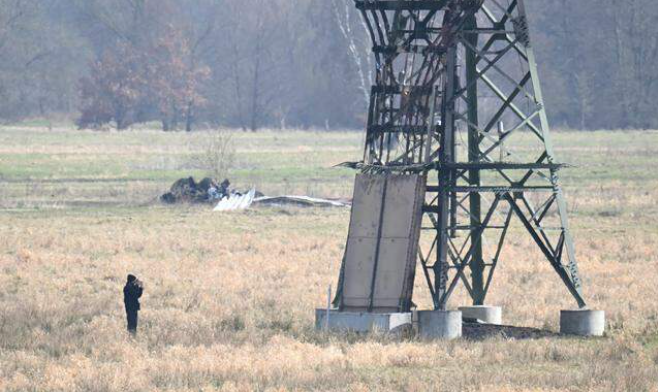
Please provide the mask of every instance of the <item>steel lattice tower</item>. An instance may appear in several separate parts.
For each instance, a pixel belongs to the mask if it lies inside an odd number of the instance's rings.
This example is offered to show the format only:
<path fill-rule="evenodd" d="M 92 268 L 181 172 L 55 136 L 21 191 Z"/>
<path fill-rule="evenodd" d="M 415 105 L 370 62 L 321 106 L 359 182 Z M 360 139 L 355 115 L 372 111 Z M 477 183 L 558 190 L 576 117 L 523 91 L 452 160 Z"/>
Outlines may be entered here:
<path fill-rule="evenodd" d="M 476 305 L 484 304 L 513 218 L 517 218 L 580 306 L 585 308 L 563 193 L 558 183 L 558 171 L 564 166 L 555 159 L 523 0 L 354 0 L 368 27 L 376 60 L 376 84 L 372 87 L 363 161 L 352 165 L 367 173 L 421 174 L 424 178 L 425 197 L 423 225 L 418 256 L 436 309 L 445 309 L 449 298 L 461 281 Z"/>

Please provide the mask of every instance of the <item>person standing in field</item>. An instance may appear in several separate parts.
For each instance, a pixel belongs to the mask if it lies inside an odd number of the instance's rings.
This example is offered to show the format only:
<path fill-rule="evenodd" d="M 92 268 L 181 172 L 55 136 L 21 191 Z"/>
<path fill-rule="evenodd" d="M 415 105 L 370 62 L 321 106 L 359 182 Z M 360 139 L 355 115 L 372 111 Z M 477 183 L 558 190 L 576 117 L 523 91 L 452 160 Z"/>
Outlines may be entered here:
<path fill-rule="evenodd" d="M 138 322 L 138 314 L 140 307 L 139 299 L 143 293 L 143 283 L 137 279 L 135 275 L 129 274 L 127 277 L 127 282 L 123 290 L 124 298 L 124 302 L 127 318 L 127 329 L 132 334 L 136 333 Z"/>

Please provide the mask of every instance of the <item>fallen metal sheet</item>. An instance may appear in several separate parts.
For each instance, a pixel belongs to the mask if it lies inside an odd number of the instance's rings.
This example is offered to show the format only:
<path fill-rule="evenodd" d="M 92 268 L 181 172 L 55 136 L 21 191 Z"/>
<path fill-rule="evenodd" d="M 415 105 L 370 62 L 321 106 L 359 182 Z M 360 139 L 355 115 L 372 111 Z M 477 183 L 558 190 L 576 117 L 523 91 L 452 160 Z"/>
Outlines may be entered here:
<path fill-rule="evenodd" d="M 255 197 L 256 190 L 254 188 L 247 193 L 242 195 L 232 195 L 219 201 L 219 202 L 213 211 L 220 212 L 233 211 L 244 210 L 249 208 L 253 204 Z"/>
<path fill-rule="evenodd" d="M 410 307 L 418 248 L 424 191 L 424 177 L 416 175 L 376 174 L 359 174 L 356 178 L 350 226 L 346 251 L 344 277 L 342 284 L 341 310 L 348 311 L 395 312 L 408 311 Z"/>
<path fill-rule="evenodd" d="M 303 207 L 347 207 L 351 205 L 343 201 L 310 197 L 308 196 L 277 196 L 275 197 L 264 196 L 254 199 L 254 205 L 291 205 Z"/>

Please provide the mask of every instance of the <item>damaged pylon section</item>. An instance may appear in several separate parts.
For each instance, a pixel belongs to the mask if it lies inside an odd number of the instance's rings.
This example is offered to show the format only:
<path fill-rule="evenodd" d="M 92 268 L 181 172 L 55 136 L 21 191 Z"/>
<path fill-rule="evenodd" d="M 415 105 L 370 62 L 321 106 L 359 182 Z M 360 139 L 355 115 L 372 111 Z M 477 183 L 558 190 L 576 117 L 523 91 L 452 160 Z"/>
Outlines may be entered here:
<path fill-rule="evenodd" d="M 424 198 L 425 176 L 417 174 L 383 174 L 360 174 L 356 176 L 348 239 L 340 275 L 337 296 L 333 304 L 342 312 L 369 313 L 402 313 L 409 312 L 412 306 L 412 297 Z"/>
<path fill-rule="evenodd" d="M 508 236 L 526 234 L 567 288 L 581 312 L 563 312 L 562 322 L 567 332 L 602 334 L 601 314 L 588 313 L 567 214 L 567 205 L 559 180 L 559 170 L 564 167 L 555 155 L 533 47 L 530 39 L 525 0 L 514 0 L 503 6 L 499 0 L 354 0 L 372 40 L 376 66 L 368 113 L 363 160 L 349 166 L 376 177 L 357 177 L 358 200 L 354 204 L 338 304 L 340 310 L 354 309 L 368 315 L 386 311 L 406 311 L 411 307 L 412 258 L 416 251 L 434 308 L 418 317 L 420 334 L 440 338 L 459 336 L 447 303 L 459 287 L 466 290 L 474 307 L 485 306 Z M 421 199 L 423 217 L 432 224 L 425 228 L 420 246 L 405 241 L 417 241 Z M 405 201 L 389 200 L 389 192 L 407 194 Z M 510 232 L 514 219 L 526 230 Z M 427 179 L 423 192 L 415 193 L 422 177 Z M 404 213 L 388 206 L 398 202 Z M 395 177 L 391 172 L 408 174 Z"/>

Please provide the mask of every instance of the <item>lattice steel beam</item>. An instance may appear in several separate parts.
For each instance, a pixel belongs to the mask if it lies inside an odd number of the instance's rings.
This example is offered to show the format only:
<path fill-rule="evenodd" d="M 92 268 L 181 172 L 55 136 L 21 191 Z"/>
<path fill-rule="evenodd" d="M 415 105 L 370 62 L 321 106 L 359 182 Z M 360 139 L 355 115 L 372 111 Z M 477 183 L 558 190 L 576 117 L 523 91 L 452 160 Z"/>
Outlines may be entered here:
<path fill-rule="evenodd" d="M 431 226 L 425 228 L 430 246 L 420 247 L 419 260 L 436 309 L 445 309 L 450 296 L 461 281 L 475 304 L 483 304 L 492 284 L 510 226 L 516 217 L 581 307 L 585 306 L 563 194 L 558 182 L 558 171 L 564 167 L 555 157 L 523 0 L 354 0 L 364 19 L 372 40 L 376 66 L 375 84 L 372 88 L 363 161 L 349 165 L 368 173 L 422 173 L 427 177 L 425 215 Z M 487 235 L 495 239 L 490 243 L 486 242 Z"/>

